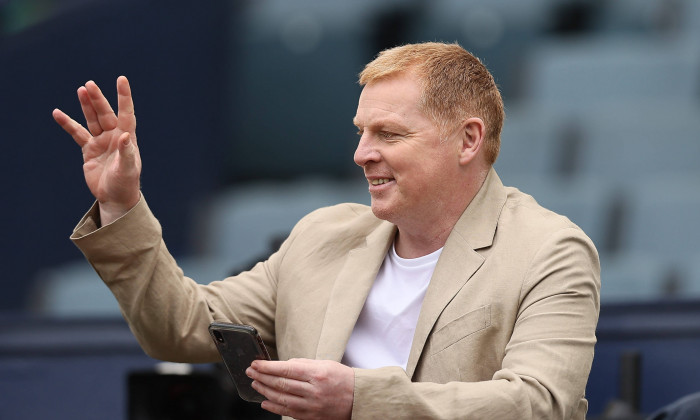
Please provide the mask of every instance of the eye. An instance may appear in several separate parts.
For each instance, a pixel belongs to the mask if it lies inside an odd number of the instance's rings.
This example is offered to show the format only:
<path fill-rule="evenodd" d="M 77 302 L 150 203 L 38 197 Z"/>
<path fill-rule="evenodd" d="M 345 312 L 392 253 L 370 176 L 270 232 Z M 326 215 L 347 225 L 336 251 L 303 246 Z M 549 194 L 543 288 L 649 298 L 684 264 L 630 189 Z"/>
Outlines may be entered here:
<path fill-rule="evenodd" d="M 357 131 L 357 135 L 360 136 L 362 136 L 364 132 L 364 130 L 360 129 Z"/>
<path fill-rule="evenodd" d="M 380 131 L 378 134 L 381 138 L 386 139 L 390 139 L 396 136 L 396 134 L 391 132 L 385 131 Z"/>

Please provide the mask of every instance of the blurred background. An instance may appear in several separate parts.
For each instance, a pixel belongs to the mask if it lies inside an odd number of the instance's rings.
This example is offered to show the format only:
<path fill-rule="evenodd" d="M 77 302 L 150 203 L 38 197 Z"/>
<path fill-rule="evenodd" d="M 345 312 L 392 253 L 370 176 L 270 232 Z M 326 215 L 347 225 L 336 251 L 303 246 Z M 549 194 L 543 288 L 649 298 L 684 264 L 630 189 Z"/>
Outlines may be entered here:
<path fill-rule="evenodd" d="M 116 76 L 128 75 L 134 96 L 143 166 L 143 192 L 163 227 L 166 242 L 188 275 L 204 283 L 230 275 L 267 256 L 303 214 L 321 206 L 346 201 L 369 203 L 366 185 L 352 159 L 357 137 L 352 122 L 360 89 L 355 76 L 380 50 L 408 42 L 455 41 L 482 59 L 494 75 L 505 99 L 507 116 L 496 168 L 505 185 L 515 186 L 579 224 L 595 242 L 602 258 L 602 306 L 595 360 L 587 390 L 590 417 L 612 418 L 615 412 L 648 413 L 700 388 L 700 219 L 700 2 L 689 0 L 396 0 L 388 1 L 268 0 L 195 2 L 182 0 L 0 0 L 0 138 L 5 146 L 0 171 L 3 275 L 0 282 L 0 419 L 187 418 L 187 412 L 229 405 L 234 408 L 209 413 L 210 418 L 259 418 L 260 412 L 219 392 L 222 375 L 217 366 L 195 366 L 193 373 L 173 372 L 144 355 L 129 332 L 110 293 L 68 239 L 72 228 L 93 202 L 83 180 L 79 147 L 54 123 L 50 112 L 57 106 L 82 122 L 76 89 L 88 80 L 95 80 L 114 104 Z M 148 406 L 178 408 L 171 414 L 149 414 Z"/>

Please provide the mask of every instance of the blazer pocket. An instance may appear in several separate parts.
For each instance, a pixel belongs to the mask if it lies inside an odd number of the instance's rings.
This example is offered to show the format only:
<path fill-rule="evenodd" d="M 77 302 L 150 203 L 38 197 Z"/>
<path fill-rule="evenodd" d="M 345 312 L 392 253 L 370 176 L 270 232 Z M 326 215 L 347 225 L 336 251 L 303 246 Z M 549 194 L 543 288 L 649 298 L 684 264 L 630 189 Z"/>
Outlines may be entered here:
<path fill-rule="evenodd" d="M 486 305 L 463 315 L 443 326 L 433 333 L 431 339 L 431 350 L 430 354 L 435 354 L 441 351 L 463 339 L 477 332 L 487 328 L 491 325 L 491 316 L 490 305 Z"/>

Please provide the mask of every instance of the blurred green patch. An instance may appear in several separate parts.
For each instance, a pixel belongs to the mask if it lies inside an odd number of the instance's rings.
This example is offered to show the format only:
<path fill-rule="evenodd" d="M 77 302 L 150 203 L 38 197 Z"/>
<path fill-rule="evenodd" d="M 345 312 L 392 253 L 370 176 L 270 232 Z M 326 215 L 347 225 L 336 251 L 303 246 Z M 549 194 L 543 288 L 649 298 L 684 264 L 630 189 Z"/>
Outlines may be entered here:
<path fill-rule="evenodd" d="M 18 33 L 49 18 L 55 11 L 60 1 L 54 0 L 8 0 L 0 3 L 0 32 L 4 35 L 8 35 Z"/>

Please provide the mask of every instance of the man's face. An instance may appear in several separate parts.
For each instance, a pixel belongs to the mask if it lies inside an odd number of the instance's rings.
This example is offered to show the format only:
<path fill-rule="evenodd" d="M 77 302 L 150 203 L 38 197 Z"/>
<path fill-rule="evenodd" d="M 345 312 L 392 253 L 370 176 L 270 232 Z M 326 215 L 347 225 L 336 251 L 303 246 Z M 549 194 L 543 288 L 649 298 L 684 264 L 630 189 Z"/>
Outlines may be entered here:
<path fill-rule="evenodd" d="M 368 181 L 373 213 L 378 217 L 402 227 L 419 228 L 423 225 L 427 228 L 441 216 L 441 209 L 445 208 L 460 188 L 459 165 L 460 146 L 454 131 L 446 141 L 441 141 L 438 128 L 431 118 L 419 109 L 420 85 L 413 75 L 405 73 L 371 83 L 365 86 L 361 94 L 354 122 L 361 136 L 354 157 L 355 163 L 363 168 Z"/>

